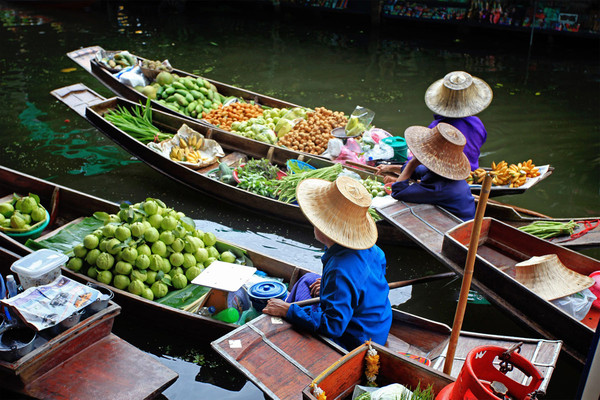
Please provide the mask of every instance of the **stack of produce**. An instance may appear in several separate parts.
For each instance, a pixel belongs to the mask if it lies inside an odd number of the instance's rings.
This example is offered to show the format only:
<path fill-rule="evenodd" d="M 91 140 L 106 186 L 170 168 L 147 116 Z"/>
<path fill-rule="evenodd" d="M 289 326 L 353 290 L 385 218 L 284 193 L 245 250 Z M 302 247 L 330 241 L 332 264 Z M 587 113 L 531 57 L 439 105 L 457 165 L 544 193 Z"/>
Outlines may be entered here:
<path fill-rule="evenodd" d="M 347 119 L 343 112 L 336 112 L 329 110 L 324 107 L 317 107 L 314 112 L 306 112 L 306 120 L 299 122 L 286 134 L 279 140 L 278 144 L 295 150 L 318 155 L 323 153 L 326 149 L 329 140 L 335 138 L 330 134 L 334 128 L 343 127 L 347 124 Z"/>
<path fill-rule="evenodd" d="M 280 169 L 270 163 L 268 159 L 251 159 L 244 165 L 236 168 L 236 172 L 239 180 L 238 187 L 263 196 L 274 198 L 276 197 L 275 191 L 277 183 L 276 183 Z"/>
<path fill-rule="evenodd" d="M 176 111 L 195 118 L 201 118 L 202 114 L 218 108 L 224 102 L 226 98 L 220 94 L 215 86 L 209 82 L 201 78 L 183 77 L 165 71 L 161 71 L 157 76 L 155 81 L 150 85 L 138 89 L 147 96 L 168 107 Z"/>
<path fill-rule="evenodd" d="M 492 162 L 491 167 L 490 174 L 493 178 L 492 181 L 492 185 L 499 186 L 507 185 L 511 188 L 516 188 L 525 184 L 527 178 L 539 177 L 540 173 L 531 159 L 530 159 L 521 163 L 508 165 L 504 160 L 498 163 Z M 488 172 L 481 167 L 470 173 L 469 177 L 466 179 L 469 184 L 478 184 L 482 183 L 485 176 Z"/>
<path fill-rule="evenodd" d="M 275 133 L 275 127 L 283 116 L 290 111 L 287 109 L 272 108 L 274 109 L 265 109 L 260 117 L 251 118 L 245 121 L 237 121 L 232 123 L 230 128 L 231 132 L 236 133 L 242 136 L 270 144 L 275 144 L 277 141 L 277 137 Z"/>
<path fill-rule="evenodd" d="M 243 122 L 253 118 L 257 118 L 263 114 L 263 109 L 257 105 L 248 103 L 236 102 L 229 105 L 219 107 L 207 113 L 202 113 L 202 119 L 222 129 L 229 131 L 233 123 L 238 122 Z"/>
<path fill-rule="evenodd" d="M 105 54 L 105 57 L 99 60 L 105 66 L 116 70 L 120 70 L 137 64 L 137 58 L 131 54 L 127 51 L 122 51 L 112 54 Z"/>
<path fill-rule="evenodd" d="M 382 197 L 387 194 L 383 183 L 375 179 L 369 177 L 360 181 L 365 187 L 371 195 L 373 197 Z"/>
<path fill-rule="evenodd" d="M 46 220 L 47 214 L 45 209 L 41 204 L 38 196 L 30 193 L 28 196 L 21 197 L 15 194 L 11 201 L 0 203 L 0 230 L 10 232 L 25 232 L 37 226 Z"/>
<path fill-rule="evenodd" d="M 572 235 L 574 231 L 578 224 L 572 220 L 567 222 L 553 221 L 536 221 L 528 225 L 520 227 L 518 229 L 543 239 L 549 238 L 562 235 Z"/>
<path fill-rule="evenodd" d="M 145 144 L 155 141 L 160 141 L 170 139 L 174 135 L 161 132 L 152 122 L 152 111 L 150 103 L 149 98 L 144 108 L 137 106 L 133 107 L 131 111 L 118 105 L 116 109 L 109 110 L 104 116 L 106 120 L 112 123 L 118 128 L 122 130 L 129 135 Z"/>
<path fill-rule="evenodd" d="M 122 205 L 118 215 L 110 215 L 96 212 L 94 216 L 105 221 L 104 226 L 83 238 L 83 242 L 73 248 L 73 256 L 67 263 L 68 269 L 81 272 L 98 281 L 152 300 L 164 297 L 170 290 L 183 289 L 207 266 L 216 260 L 227 262 L 236 262 L 236 257 L 231 251 L 220 252 L 214 247 L 217 240 L 214 234 L 196 229 L 194 221 L 182 213 L 167 207 L 161 200 L 149 198 L 144 202 L 133 205 Z"/>

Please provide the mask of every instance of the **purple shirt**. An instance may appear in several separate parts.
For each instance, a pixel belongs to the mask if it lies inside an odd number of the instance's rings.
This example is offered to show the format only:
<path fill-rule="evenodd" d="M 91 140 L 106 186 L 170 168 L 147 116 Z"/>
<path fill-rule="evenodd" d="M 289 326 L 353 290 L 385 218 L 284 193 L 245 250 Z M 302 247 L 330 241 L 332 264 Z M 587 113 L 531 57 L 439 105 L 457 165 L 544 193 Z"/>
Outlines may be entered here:
<path fill-rule="evenodd" d="M 480 149 L 487 139 L 487 132 L 481 120 L 475 116 L 471 116 L 460 118 L 449 118 L 434 114 L 434 121 L 427 127 L 432 128 L 442 122 L 447 123 L 458 129 L 466 138 L 466 144 L 463 151 L 469 160 L 472 171 L 478 168 L 479 164 L 478 160 L 480 155 Z"/>

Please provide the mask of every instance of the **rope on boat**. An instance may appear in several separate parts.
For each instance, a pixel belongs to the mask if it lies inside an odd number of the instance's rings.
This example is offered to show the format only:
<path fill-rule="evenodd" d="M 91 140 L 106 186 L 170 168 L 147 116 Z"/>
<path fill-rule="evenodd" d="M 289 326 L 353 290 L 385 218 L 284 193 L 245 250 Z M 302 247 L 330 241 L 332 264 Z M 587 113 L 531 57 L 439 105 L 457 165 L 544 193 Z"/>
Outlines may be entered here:
<path fill-rule="evenodd" d="M 579 223 L 583 224 L 585 228 L 581 231 L 576 233 L 571 234 L 570 239 L 568 240 L 572 240 L 578 238 L 582 236 L 588 232 L 596 228 L 600 224 L 600 220 L 598 219 L 589 221 L 588 220 L 582 221 L 576 221 Z"/>
<path fill-rule="evenodd" d="M 305 368 L 294 359 L 290 356 L 284 351 L 267 338 L 263 332 L 250 323 L 246 325 L 249 327 L 260 336 L 265 343 L 274 350 L 281 355 L 293 365 L 303 372 L 305 374 L 311 378 L 314 379 L 315 376 L 312 374 Z"/>

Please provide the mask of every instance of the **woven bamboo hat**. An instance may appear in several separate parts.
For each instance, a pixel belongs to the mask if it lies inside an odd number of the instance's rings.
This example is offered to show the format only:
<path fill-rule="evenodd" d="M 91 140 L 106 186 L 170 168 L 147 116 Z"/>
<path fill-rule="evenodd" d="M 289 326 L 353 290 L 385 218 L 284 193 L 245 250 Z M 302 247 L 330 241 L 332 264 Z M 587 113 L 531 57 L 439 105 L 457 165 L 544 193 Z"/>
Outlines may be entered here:
<path fill-rule="evenodd" d="M 516 264 L 516 280 L 521 283 L 546 300 L 552 300 L 579 292 L 592 286 L 595 282 L 593 278 L 578 273 L 569 269 L 563 265 L 556 254 L 551 254 L 538 257 L 535 256 L 523 262 Z"/>
<path fill-rule="evenodd" d="M 466 141 L 465 137 L 458 129 L 451 125 L 446 123 L 440 123 L 432 129 L 426 127 L 418 126 L 412 126 L 406 129 L 404 137 L 409 148 L 415 157 L 426 167 L 437 174 L 452 180 L 461 180 L 467 178 L 471 170 L 469 160 L 463 152 Z"/>
<path fill-rule="evenodd" d="M 340 176 L 333 182 L 321 179 L 308 179 L 301 181 L 296 190 L 297 201 L 302 211 L 311 223 L 334 242 L 348 248 L 360 250 L 370 248 L 376 243 L 378 235 L 375 223 L 368 211 L 372 198 L 368 191 L 358 180 L 345 176 Z"/>
<path fill-rule="evenodd" d="M 436 114 L 446 117 L 453 118 L 460 118 L 474 115 L 482 111 L 489 106 L 493 97 L 493 93 L 490 87 L 486 82 L 463 71 L 454 71 L 447 74 L 444 78 L 437 81 L 430 85 L 425 94 L 425 101 L 428 108 Z"/>

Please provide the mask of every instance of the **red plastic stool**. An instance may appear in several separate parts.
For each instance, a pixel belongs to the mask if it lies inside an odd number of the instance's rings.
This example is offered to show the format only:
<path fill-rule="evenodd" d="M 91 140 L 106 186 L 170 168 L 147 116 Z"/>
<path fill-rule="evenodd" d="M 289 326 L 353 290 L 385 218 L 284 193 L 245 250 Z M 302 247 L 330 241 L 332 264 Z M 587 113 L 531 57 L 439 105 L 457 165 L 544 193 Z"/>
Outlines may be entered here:
<path fill-rule="evenodd" d="M 517 346 L 508 350 L 497 346 L 479 346 L 470 351 L 456 381 L 442 389 L 435 400 L 477 400 L 532 399 L 531 395 L 535 393 L 544 379 L 534 365 L 515 351 Z M 531 377 L 531 382 L 526 386 L 514 381 L 492 364 L 497 356 L 501 361 L 501 368 L 510 371 L 514 366 L 526 375 Z"/>

